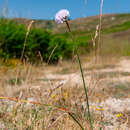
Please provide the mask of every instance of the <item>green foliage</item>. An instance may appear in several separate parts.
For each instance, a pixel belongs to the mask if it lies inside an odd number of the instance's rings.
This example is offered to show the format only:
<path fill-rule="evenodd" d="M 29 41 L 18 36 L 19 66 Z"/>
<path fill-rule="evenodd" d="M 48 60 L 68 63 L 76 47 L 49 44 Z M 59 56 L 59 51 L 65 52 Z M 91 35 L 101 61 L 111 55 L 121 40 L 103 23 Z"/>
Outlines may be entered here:
<path fill-rule="evenodd" d="M 116 56 L 130 56 L 130 42 L 129 40 L 125 38 L 123 40 L 122 36 L 118 35 L 121 37 L 117 39 L 118 38 L 113 38 L 109 36 L 105 37 L 103 40 L 101 54 L 102 52 L 102 56 L 106 57 L 107 56 L 113 56 L 111 57 Z M 128 37 L 127 34 L 126 37 Z"/>
<path fill-rule="evenodd" d="M 54 50 L 54 51 L 51 57 L 50 62 L 56 62 L 60 59 L 64 58 L 69 59 L 73 58 L 72 57 L 73 43 L 69 42 L 64 38 L 56 37 L 52 38 L 52 39 L 49 45 L 48 52 L 50 54 L 51 54 L 53 50 Z M 46 57 L 47 59 L 49 58 L 47 57 Z"/>
<path fill-rule="evenodd" d="M 69 34 L 68 33 L 60 34 L 52 34 L 48 31 L 46 31 L 42 29 L 33 27 L 30 31 L 25 44 L 24 57 L 25 60 L 30 60 L 28 61 L 35 62 L 40 61 L 41 57 L 39 56 L 39 52 L 42 57 L 44 61 L 48 61 L 49 57 L 50 57 L 50 62 L 53 63 L 59 62 L 57 61 L 60 59 L 71 59 L 72 57 L 72 53 L 75 47 L 76 46 L 81 47 L 85 47 L 85 48 L 87 52 L 89 51 L 91 47 L 87 47 L 89 46 L 90 35 L 86 36 L 82 36 L 78 37 L 78 40 L 74 40 L 77 42 L 75 43 L 73 43 L 71 38 Z M 23 24 L 19 24 L 17 23 L 12 20 L 1 18 L 0 21 L 0 57 L 4 59 L 5 60 L 11 58 L 15 58 L 19 59 L 21 56 L 21 55 L 24 45 L 27 29 L 27 27 Z M 50 26 L 50 22 L 46 23 Z"/>
<path fill-rule="evenodd" d="M 104 32 L 111 33 L 115 32 L 119 32 L 127 30 L 130 28 L 130 21 L 128 21 L 124 23 L 119 25 L 115 25 L 108 29 L 106 30 L 105 28 Z"/>
<path fill-rule="evenodd" d="M 13 22 L 8 20 L 2 19 L 1 18 L 0 25 L 0 48 L 1 46 L 0 56 L 3 58 L 11 58 L 11 57 L 15 58 L 20 57 L 24 41 L 24 40 L 26 33 L 26 29 L 24 25 L 21 25 L 17 26 L 16 23 Z"/>
<path fill-rule="evenodd" d="M 28 58 L 29 56 L 29 59 L 33 60 L 37 60 L 38 53 L 40 52 L 42 57 L 43 57 L 43 60 L 45 60 L 48 54 L 48 49 L 51 38 L 52 35 L 48 32 L 37 28 L 32 28 L 34 29 L 31 29 L 29 36 L 27 40 L 25 54 Z"/>
<path fill-rule="evenodd" d="M 17 85 L 21 85 L 21 79 L 18 78 L 17 81 L 16 83 L 16 79 L 17 78 L 12 78 L 14 79 L 10 79 L 9 82 L 10 85 L 15 85 L 15 82 Z"/>
<path fill-rule="evenodd" d="M 122 45 L 121 54 L 124 56 L 130 56 L 130 42 L 129 41 L 125 41 L 121 44 L 124 44 Z"/>
<path fill-rule="evenodd" d="M 27 32 L 27 28 L 25 25 L 21 24 L 14 23 L 14 21 L 9 20 L 5 19 L 1 19 L 0 22 L 0 57 L 4 59 L 13 58 L 20 58 L 21 56 L 22 51 L 24 44 L 26 33 Z M 48 49 L 51 38 L 52 35 L 48 32 L 41 29 L 36 28 L 32 28 L 30 32 L 26 42 L 25 44 L 24 59 L 26 56 L 26 60 L 27 58 L 31 61 L 35 61 L 38 60 L 37 56 L 39 52 L 40 52 L 43 58 L 43 59 L 47 59 L 46 58 L 48 54 Z M 39 59 L 40 61 L 40 58 Z"/>

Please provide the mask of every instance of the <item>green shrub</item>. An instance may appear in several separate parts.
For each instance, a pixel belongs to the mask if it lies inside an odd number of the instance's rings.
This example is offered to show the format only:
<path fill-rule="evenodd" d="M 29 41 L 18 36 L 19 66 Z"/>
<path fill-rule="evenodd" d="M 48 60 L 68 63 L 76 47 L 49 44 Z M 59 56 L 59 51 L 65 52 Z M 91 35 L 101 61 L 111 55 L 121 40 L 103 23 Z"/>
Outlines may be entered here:
<path fill-rule="evenodd" d="M 21 25 L 17 26 L 15 22 L 14 24 L 14 22 L 2 19 L 1 18 L 0 25 L 0 43 L 1 51 L 0 55 L 1 57 L 6 59 L 7 57 L 10 58 L 18 58 L 20 57 L 23 45 L 26 33 L 26 29 L 24 25 Z"/>
<path fill-rule="evenodd" d="M 126 21 L 128 22 L 124 22 L 124 23 L 119 25 L 115 25 L 108 29 L 104 29 L 103 32 L 110 33 L 119 32 L 127 30 L 130 28 L 130 21 Z"/>
<path fill-rule="evenodd" d="M 51 63 L 55 63 L 58 62 L 59 59 L 71 59 L 72 57 L 72 53 L 75 46 L 81 47 L 86 49 L 86 53 L 87 52 L 90 50 L 91 46 L 89 46 L 88 42 L 90 38 L 89 36 L 87 37 L 79 37 L 77 41 L 76 39 L 76 43 L 72 43 L 72 40 L 69 34 L 68 33 L 62 34 L 57 34 L 53 35 L 49 32 L 39 28 L 35 28 L 33 27 L 30 31 L 29 36 L 28 34 L 27 40 L 25 44 L 24 57 L 25 60 L 28 60 L 32 62 L 36 62 L 41 60 L 39 53 L 39 51 L 41 55 L 43 59 L 43 60 L 47 62 L 50 56 L 51 55 L 51 57 L 50 60 Z M 11 58 L 15 58 L 19 59 L 21 56 L 22 51 L 24 46 L 25 37 L 26 37 L 27 28 L 25 25 L 14 22 L 13 20 L 5 19 L 1 18 L 3 19 L 0 19 L 0 58 L 2 58 L 5 60 Z M 51 54 L 52 53 L 53 49 L 54 51 L 52 55 Z"/>
<path fill-rule="evenodd" d="M 27 27 L 24 25 L 15 23 L 14 21 L 3 19 L 1 19 L 0 22 L 0 57 L 5 58 L 3 59 L 12 58 L 19 58 L 21 57 L 21 53 L 24 45 L 25 36 L 26 36 Z M 41 29 L 33 28 L 30 32 L 28 37 L 27 40 L 25 48 L 24 55 L 26 58 L 27 56 L 30 61 L 35 60 L 36 62 L 37 58 L 38 52 L 40 52 L 43 58 L 44 59 L 45 59 L 48 47 L 49 47 L 49 43 L 51 38 L 51 34 L 48 32 Z"/>
<path fill-rule="evenodd" d="M 46 61 L 48 58 L 48 56 L 50 56 L 51 52 L 52 54 L 53 49 L 54 51 L 51 57 L 50 62 L 55 63 L 53 62 L 57 62 L 59 59 L 63 59 L 63 58 L 67 59 L 71 59 L 72 58 L 73 44 L 74 43 L 69 42 L 64 38 L 57 37 L 53 37 L 49 45 L 48 51 L 48 55 L 47 54 Z"/>
<path fill-rule="evenodd" d="M 48 51 L 49 45 L 52 35 L 48 32 L 41 29 L 36 28 L 32 28 L 34 29 L 31 29 L 29 36 L 27 40 L 26 47 L 25 55 L 26 55 L 32 60 L 37 60 L 38 51 L 39 53 L 40 51 L 42 58 L 43 56 L 43 60 L 46 60 L 47 55 L 46 57 L 47 54 L 48 56 Z"/>
<path fill-rule="evenodd" d="M 52 51 L 56 45 L 58 45 L 51 58 L 51 62 L 57 62 L 61 57 L 64 58 L 71 58 L 72 50 L 72 44 L 68 42 L 65 38 L 61 37 L 53 36 L 50 32 L 42 30 L 43 29 L 37 28 L 32 28 L 30 31 L 29 35 L 25 44 L 24 58 L 29 59 L 29 61 L 36 61 L 40 60 L 40 56 L 38 59 L 38 53 L 40 52 L 42 57 L 44 61 L 47 61 Z M 19 58 L 21 57 L 21 53 L 23 48 L 26 35 L 27 28 L 26 26 L 22 24 L 18 24 L 13 21 L 5 19 L 1 19 L 0 22 L 0 57 L 4 58 L 2 59 L 15 58 Z"/>

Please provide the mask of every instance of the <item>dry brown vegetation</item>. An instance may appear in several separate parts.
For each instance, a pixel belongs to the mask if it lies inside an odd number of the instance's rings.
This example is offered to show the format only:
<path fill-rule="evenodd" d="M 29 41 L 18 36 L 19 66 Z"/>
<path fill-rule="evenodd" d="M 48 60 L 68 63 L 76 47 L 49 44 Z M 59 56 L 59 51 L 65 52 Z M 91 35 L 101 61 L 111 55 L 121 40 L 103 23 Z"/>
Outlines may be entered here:
<path fill-rule="evenodd" d="M 23 63 L 19 60 L 15 59 L 10 59 L 5 62 L 0 61 L 0 129 L 29 130 L 52 130 L 50 129 L 59 130 L 61 129 L 66 130 L 78 130 L 83 129 L 91 130 L 90 126 L 86 103 L 86 99 L 82 83 L 82 80 L 78 63 L 76 58 L 71 61 L 60 60 L 58 64 L 52 65 L 48 65 L 42 62 L 42 63 L 37 65 L 28 63 L 28 62 Z M 81 59 L 83 67 L 85 80 L 88 92 L 90 109 L 94 130 L 104 129 L 105 130 L 130 130 L 130 69 L 129 36 L 129 27 L 124 27 L 124 23 L 130 20 L 129 14 L 123 15 L 104 15 L 102 21 L 103 34 L 100 38 L 102 44 L 101 49 L 101 56 L 100 54 L 97 61 L 93 51 L 86 55 L 81 55 Z M 69 22 L 76 39 L 81 37 L 85 42 L 83 38 L 94 33 L 96 25 L 99 23 L 99 16 L 94 17 L 74 20 Z M 59 25 L 55 26 L 53 21 L 37 21 L 34 26 L 45 28 L 46 26 L 53 28 L 53 33 L 58 33 L 62 34 L 65 29 L 65 25 Z M 24 23 L 20 19 L 16 19 L 20 23 Z M 116 30 L 112 30 L 114 26 Z"/>
<path fill-rule="evenodd" d="M 32 65 L 30 64 L 20 65 L 20 74 L 18 78 L 18 81 L 15 85 L 15 80 L 17 71 L 17 67 L 2 67 L 1 70 L 0 95 L 3 97 L 12 97 L 17 100 L 1 99 L 0 116 L 0 127 L 4 129 L 8 128 L 13 129 L 64 129 L 68 130 L 75 129 L 81 129 L 75 122 L 68 114 L 68 111 L 72 112 L 76 118 L 85 128 L 89 127 L 89 124 L 87 120 L 87 116 L 84 91 L 82 87 L 82 82 L 78 65 L 76 62 L 74 63 L 68 61 L 64 61 L 57 65 L 49 65 L 44 64 L 40 65 Z M 106 130 L 119 128 L 120 130 L 124 129 L 124 130 L 128 129 L 129 125 L 130 115 L 129 101 L 130 95 L 129 96 L 130 86 L 130 72 L 129 68 L 130 60 L 129 58 L 122 58 L 119 60 L 114 59 L 112 60 L 108 59 L 96 64 L 91 60 L 88 60 L 83 57 L 82 60 L 86 83 L 87 85 L 91 111 L 93 119 L 94 129 L 104 128 Z"/>

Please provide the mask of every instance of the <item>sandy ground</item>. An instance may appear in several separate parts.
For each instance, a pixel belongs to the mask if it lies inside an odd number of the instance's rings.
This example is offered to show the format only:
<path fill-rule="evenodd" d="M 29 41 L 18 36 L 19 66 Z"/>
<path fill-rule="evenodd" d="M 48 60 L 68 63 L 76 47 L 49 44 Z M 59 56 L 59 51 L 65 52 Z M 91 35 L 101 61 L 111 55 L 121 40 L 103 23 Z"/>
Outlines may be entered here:
<path fill-rule="evenodd" d="M 109 68 L 109 66 L 105 68 L 101 67 L 100 69 L 97 68 L 89 69 L 89 66 L 91 66 L 91 62 L 90 64 L 84 64 L 83 66 L 84 72 L 86 83 L 87 84 L 89 84 L 91 81 L 92 76 L 96 76 L 94 78 L 104 82 L 105 81 L 115 81 L 130 82 L 130 59 L 122 58 L 121 58 L 120 62 L 111 67 L 111 65 Z M 49 70 L 44 71 L 44 76 L 40 78 L 43 79 L 48 79 L 48 81 L 56 81 L 60 82 L 65 81 L 66 83 L 68 82 L 73 85 L 77 84 L 75 85 L 82 86 L 82 81 L 81 74 L 79 70 L 79 68 L 73 72 L 60 72 L 63 70 L 59 67 L 57 67 L 57 69 L 53 71 L 47 71 Z M 55 72 L 56 71 L 58 72 Z"/>
<path fill-rule="evenodd" d="M 89 90 L 95 91 L 93 95 L 90 95 L 90 99 L 93 96 L 97 97 L 97 99 L 92 99 L 90 102 L 90 107 L 92 107 L 96 109 L 97 106 L 102 108 L 105 110 L 101 111 L 103 112 L 99 111 L 96 113 L 102 113 L 106 122 L 109 124 L 105 126 L 105 130 L 114 130 L 115 126 L 115 123 L 118 127 L 119 126 L 127 124 L 127 128 L 126 126 L 124 130 L 129 130 L 130 128 L 130 58 L 121 58 L 119 62 L 117 64 L 104 66 L 100 65 L 94 67 L 93 68 L 91 63 L 84 63 L 83 66 L 85 78 L 86 85 Z M 52 89 L 61 87 L 65 88 L 70 87 L 78 88 L 82 87 L 82 81 L 81 74 L 79 70 L 79 67 L 74 67 L 72 66 L 70 70 L 68 66 L 58 65 L 57 67 L 53 66 L 46 67 L 42 67 L 39 69 L 33 69 L 31 73 L 28 72 L 26 76 L 27 81 L 23 83 L 21 87 L 16 89 L 11 93 L 12 89 L 10 85 L 5 87 L 8 89 L 4 92 L 9 92 L 10 90 L 11 95 L 7 94 L 7 96 L 12 96 L 18 93 L 26 88 L 29 88 L 30 90 L 34 89 L 46 94 Z M 121 116 L 120 121 L 116 115 L 116 114 L 122 113 L 122 118 Z M 84 107 L 86 110 L 86 103 L 83 101 L 80 105 Z M 29 97 L 27 98 L 36 101 L 37 99 L 33 97 Z M 7 79 L 6 75 L 5 78 Z"/>
<path fill-rule="evenodd" d="M 86 83 L 88 88 L 90 88 L 94 86 L 94 84 L 98 84 L 96 87 L 96 89 L 98 89 L 97 87 L 101 87 L 96 91 L 100 93 L 101 88 L 102 89 L 104 89 L 108 95 L 107 98 L 99 102 L 98 101 L 94 101 L 90 102 L 91 106 L 95 106 L 93 107 L 99 106 L 105 110 L 101 113 L 103 113 L 104 117 L 108 122 L 109 125 L 105 127 L 105 130 L 112 130 L 116 127 L 112 125 L 114 124 L 119 125 L 120 121 L 118 123 L 117 120 L 116 114 L 121 113 L 123 113 L 123 117 L 124 116 L 128 118 L 128 123 L 127 121 L 128 127 L 124 129 L 130 129 L 130 59 L 122 58 L 121 58 L 120 62 L 116 64 L 115 65 L 114 67 L 110 67 L 104 68 L 87 70 L 87 67 L 92 65 L 85 64 L 83 65 L 85 78 Z M 77 71 L 73 73 L 59 74 L 54 73 L 50 72 L 49 74 L 47 71 L 47 76 L 46 78 L 51 80 L 57 78 L 59 84 L 68 84 L 70 85 L 69 86 L 73 86 L 82 87 L 82 80 L 81 76 L 80 71 L 77 70 Z M 83 101 L 82 105 L 85 107 L 86 107 L 85 103 Z M 115 89 L 114 87 L 119 87 L 119 89 Z M 102 97 L 105 97 L 103 94 Z M 52 88 L 55 86 L 51 86 Z M 67 86 L 68 86 L 68 85 L 64 85 Z M 125 123 L 127 122 L 122 122 Z"/>

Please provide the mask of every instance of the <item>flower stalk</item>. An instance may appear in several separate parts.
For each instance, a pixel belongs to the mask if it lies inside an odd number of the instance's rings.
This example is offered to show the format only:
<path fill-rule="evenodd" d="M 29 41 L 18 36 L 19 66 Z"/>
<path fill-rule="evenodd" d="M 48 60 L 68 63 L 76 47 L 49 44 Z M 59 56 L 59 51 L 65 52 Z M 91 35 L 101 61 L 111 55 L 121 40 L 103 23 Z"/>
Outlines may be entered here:
<path fill-rule="evenodd" d="M 86 98 L 86 103 L 88 110 L 88 117 L 91 129 L 92 130 L 93 130 L 92 120 L 91 117 L 89 103 L 88 95 L 86 86 L 85 82 L 84 75 L 83 71 L 82 66 L 78 52 L 77 46 L 75 49 L 74 47 L 75 50 L 79 65 L 82 78 L 84 90 Z M 64 9 L 62 10 L 61 10 L 56 14 L 55 19 L 56 23 L 59 24 L 66 23 L 68 31 L 70 32 L 68 33 L 71 33 L 71 29 L 68 22 L 68 16 L 70 15 L 68 10 Z M 83 129 L 83 128 L 73 115 L 69 114 L 76 122 L 79 126 Z M 72 35 L 70 36 L 72 36 L 72 40 L 75 40 Z"/>
<path fill-rule="evenodd" d="M 78 61 L 79 65 L 82 78 L 84 90 L 86 98 L 86 103 L 88 110 L 88 116 L 91 129 L 93 130 L 92 119 L 91 118 L 90 109 L 88 95 L 87 90 L 85 82 L 84 75 L 81 62 L 78 52 L 78 50 L 76 47 L 76 54 Z M 71 32 L 71 31 L 68 21 L 66 20 L 65 22 L 67 26 L 69 32 Z"/>

